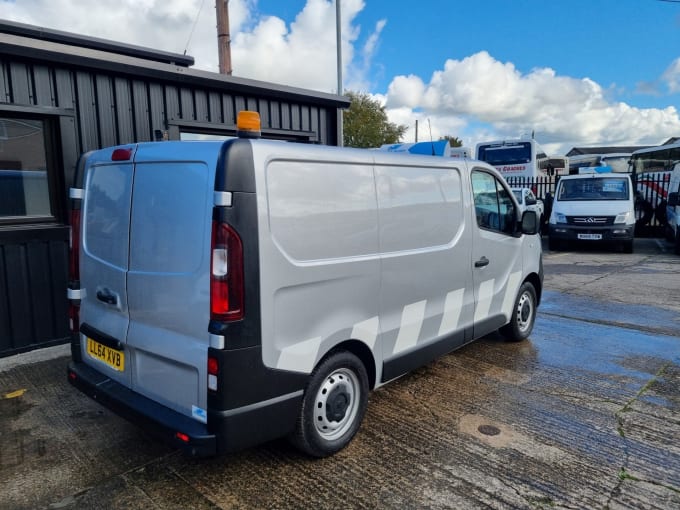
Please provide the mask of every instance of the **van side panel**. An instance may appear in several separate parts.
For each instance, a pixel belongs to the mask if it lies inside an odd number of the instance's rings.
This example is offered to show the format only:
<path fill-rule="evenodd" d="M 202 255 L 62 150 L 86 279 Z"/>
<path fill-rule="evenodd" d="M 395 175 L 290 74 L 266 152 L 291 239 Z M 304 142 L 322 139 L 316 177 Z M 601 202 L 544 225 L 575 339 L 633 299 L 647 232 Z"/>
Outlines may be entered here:
<path fill-rule="evenodd" d="M 322 355 L 333 345 L 351 338 L 363 341 L 371 349 L 375 349 L 379 331 L 378 315 L 379 307 L 380 265 L 378 254 L 378 221 L 372 165 L 360 160 L 360 152 L 343 154 L 344 160 L 332 160 L 336 152 L 321 148 L 308 148 L 305 161 L 299 158 L 295 147 L 283 146 L 264 162 L 255 154 L 256 168 L 262 166 L 265 172 L 257 175 L 258 193 L 263 359 L 266 366 L 309 374 Z"/>
<path fill-rule="evenodd" d="M 464 343 L 466 327 L 471 326 L 474 307 L 470 263 L 470 230 L 465 224 L 470 220 L 464 206 L 464 177 L 460 168 L 436 168 L 421 166 L 406 166 L 402 160 L 391 165 L 376 165 L 377 194 L 380 218 L 380 243 L 382 254 L 381 309 L 380 313 L 385 371 L 383 381 L 396 377 Z"/>
<path fill-rule="evenodd" d="M 209 310 L 209 280 L 212 191 L 216 154 L 205 155 L 206 161 L 157 161 L 153 153 L 147 154 L 142 148 L 139 152 L 136 166 L 131 218 L 130 244 L 131 248 L 128 281 L 130 312 L 128 347 L 131 353 L 131 389 L 174 410 L 203 422 L 207 419 L 207 362 Z M 192 154 L 198 159 L 201 154 Z"/>
<path fill-rule="evenodd" d="M 85 196 L 83 207 L 81 270 L 80 274 L 84 295 L 81 301 L 80 317 L 88 326 L 118 342 L 125 343 L 128 326 L 128 308 L 126 276 L 128 261 L 129 213 L 132 193 L 133 167 L 131 162 L 116 164 L 110 162 L 111 151 L 99 154 L 100 161 L 91 160 L 84 179 Z M 130 381 L 129 363 L 120 373 L 87 354 L 87 341 L 83 338 L 81 345 L 82 358 L 85 363 L 94 367 L 118 382 L 129 385 Z M 102 336 L 89 333 L 87 326 L 82 332 L 102 343 Z M 126 348 L 124 356 L 130 356 Z"/>

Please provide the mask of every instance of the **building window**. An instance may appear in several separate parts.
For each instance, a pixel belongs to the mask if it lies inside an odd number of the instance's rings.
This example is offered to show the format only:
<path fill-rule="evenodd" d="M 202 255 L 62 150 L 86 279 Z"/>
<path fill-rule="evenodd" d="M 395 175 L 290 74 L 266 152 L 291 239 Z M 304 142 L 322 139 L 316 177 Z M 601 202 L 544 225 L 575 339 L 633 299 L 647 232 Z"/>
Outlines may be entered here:
<path fill-rule="evenodd" d="M 0 113 L 0 224 L 31 221 L 52 220 L 54 216 L 50 190 L 50 173 L 49 162 L 51 156 L 48 152 L 48 136 L 46 122 L 40 119 L 4 116 Z"/>

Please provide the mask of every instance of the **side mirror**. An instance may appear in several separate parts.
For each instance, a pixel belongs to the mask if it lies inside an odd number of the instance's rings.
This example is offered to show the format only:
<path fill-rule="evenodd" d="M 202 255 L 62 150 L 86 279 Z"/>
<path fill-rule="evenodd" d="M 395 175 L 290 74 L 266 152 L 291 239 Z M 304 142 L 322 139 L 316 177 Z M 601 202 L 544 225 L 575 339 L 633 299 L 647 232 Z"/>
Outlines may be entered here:
<path fill-rule="evenodd" d="M 537 199 L 532 195 L 526 195 L 525 198 L 525 204 L 529 206 L 531 205 L 535 205 L 537 203 Z"/>
<path fill-rule="evenodd" d="M 674 207 L 680 205 L 679 195 L 678 192 L 673 192 L 668 194 L 668 198 L 667 205 L 670 207 Z"/>
<path fill-rule="evenodd" d="M 531 210 L 527 210 L 523 212 L 521 223 L 521 230 L 522 234 L 530 235 L 534 235 L 539 232 L 539 228 L 538 219 L 535 211 Z"/>

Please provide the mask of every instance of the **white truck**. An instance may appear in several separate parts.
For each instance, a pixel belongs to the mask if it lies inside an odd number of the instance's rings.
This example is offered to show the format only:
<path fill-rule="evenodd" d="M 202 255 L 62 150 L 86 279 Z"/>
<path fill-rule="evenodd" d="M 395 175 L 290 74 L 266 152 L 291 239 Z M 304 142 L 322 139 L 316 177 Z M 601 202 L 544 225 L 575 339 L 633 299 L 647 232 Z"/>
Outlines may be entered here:
<path fill-rule="evenodd" d="M 232 451 L 286 435 L 310 456 L 327 456 L 345 447 L 359 429 L 368 401 L 368 392 L 452 350 L 498 329 L 511 340 L 522 340 L 531 334 L 542 291 L 542 256 L 536 213 L 520 210 L 501 174 L 483 162 L 255 139 L 260 125 L 251 118 L 250 127 L 239 118 L 240 137 L 224 141 L 138 143 L 91 152 L 81 158 L 72 190 L 72 238 L 69 287 L 72 359 L 68 367 L 68 382 L 101 403 L 190 454 L 203 456 Z"/>

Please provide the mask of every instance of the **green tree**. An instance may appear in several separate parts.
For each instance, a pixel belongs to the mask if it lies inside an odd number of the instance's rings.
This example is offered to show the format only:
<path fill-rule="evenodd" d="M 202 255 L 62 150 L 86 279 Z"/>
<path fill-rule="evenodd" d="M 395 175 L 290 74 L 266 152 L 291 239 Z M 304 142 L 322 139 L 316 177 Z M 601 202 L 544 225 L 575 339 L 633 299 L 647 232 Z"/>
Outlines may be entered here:
<path fill-rule="evenodd" d="M 463 142 L 457 137 L 455 137 L 448 135 L 441 137 L 440 140 L 448 140 L 450 147 L 461 147 L 463 146 Z"/>
<path fill-rule="evenodd" d="M 384 144 L 398 143 L 408 127 L 389 122 L 384 107 L 378 101 L 373 99 L 366 93 L 347 91 L 345 95 L 350 99 L 351 103 L 349 109 L 343 112 L 343 144 L 348 147 L 369 148 L 379 147 Z"/>

